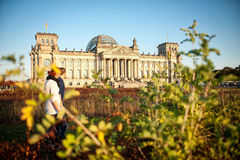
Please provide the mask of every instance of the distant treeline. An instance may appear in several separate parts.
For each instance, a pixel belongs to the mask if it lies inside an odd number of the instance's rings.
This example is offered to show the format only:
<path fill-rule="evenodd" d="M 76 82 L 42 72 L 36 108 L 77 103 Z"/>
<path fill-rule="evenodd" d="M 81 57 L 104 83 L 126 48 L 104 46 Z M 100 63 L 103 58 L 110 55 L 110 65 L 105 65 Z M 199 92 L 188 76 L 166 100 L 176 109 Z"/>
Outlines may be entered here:
<path fill-rule="evenodd" d="M 219 70 L 215 70 L 212 72 L 216 73 L 215 78 L 220 79 L 228 76 L 228 79 L 226 80 L 231 81 L 240 81 L 240 64 L 239 66 L 235 68 L 227 67 L 222 68 L 224 69 Z"/>

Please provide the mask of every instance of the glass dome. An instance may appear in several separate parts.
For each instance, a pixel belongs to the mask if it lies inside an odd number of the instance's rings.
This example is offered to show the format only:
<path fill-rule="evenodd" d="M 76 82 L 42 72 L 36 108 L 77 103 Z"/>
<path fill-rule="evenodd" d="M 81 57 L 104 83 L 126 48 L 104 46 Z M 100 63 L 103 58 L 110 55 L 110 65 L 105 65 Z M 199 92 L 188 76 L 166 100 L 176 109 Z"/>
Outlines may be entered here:
<path fill-rule="evenodd" d="M 98 36 L 99 38 L 100 36 L 101 45 L 104 46 L 118 45 L 118 44 L 112 37 L 105 35 L 99 35 L 95 37 L 90 40 L 87 46 L 86 51 L 90 51 L 96 47 L 97 43 Z"/>

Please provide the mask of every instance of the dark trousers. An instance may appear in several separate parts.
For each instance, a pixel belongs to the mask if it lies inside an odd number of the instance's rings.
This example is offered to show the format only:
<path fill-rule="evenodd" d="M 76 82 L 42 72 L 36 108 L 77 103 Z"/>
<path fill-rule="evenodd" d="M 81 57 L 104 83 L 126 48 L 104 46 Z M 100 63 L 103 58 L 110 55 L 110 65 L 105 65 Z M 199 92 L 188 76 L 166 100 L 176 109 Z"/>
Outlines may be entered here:
<path fill-rule="evenodd" d="M 65 137 L 66 130 L 68 126 L 67 120 L 66 119 L 62 119 L 59 123 L 59 125 L 58 123 L 56 127 L 57 131 L 57 135 L 61 138 L 59 139 L 64 139 Z"/>
<path fill-rule="evenodd" d="M 47 136 L 53 145 L 54 142 L 61 142 L 61 140 L 65 138 L 66 128 L 67 130 L 68 124 L 66 118 L 61 119 L 63 120 L 58 121 L 55 125 L 50 127 L 47 132 Z M 56 117 L 54 118 L 57 119 L 57 114 L 52 116 Z"/>

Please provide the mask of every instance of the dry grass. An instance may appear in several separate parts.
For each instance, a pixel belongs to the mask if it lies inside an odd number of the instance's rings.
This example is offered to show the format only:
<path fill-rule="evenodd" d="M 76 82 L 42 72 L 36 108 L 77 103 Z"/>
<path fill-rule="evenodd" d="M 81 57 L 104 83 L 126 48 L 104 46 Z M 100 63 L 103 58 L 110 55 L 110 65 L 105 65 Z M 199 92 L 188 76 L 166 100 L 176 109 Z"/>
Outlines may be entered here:
<path fill-rule="evenodd" d="M 82 89 L 78 89 L 80 93 L 80 96 L 71 99 L 64 102 L 64 107 L 71 109 L 72 105 L 77 109 L 79 113 L 82 113 L 88 116 L 106 116 L 112 113 L 117 112 L 129 113 L 131 114 L 135 112 L 139 112 L 140 110 L 138 106 L 139 98 L 138 94 L 139 89 L 118 89 L 118 94 L 114 96 L 114 100 L 117 104 L 115 108 L 112 108 L 110 104 L 100 97 L 105 93 L 98 89 L 84 88 L 80 88 Z M 37 99 L 38 95 L 37 91 L 30 91 L 26 92 L 18 90 L 13 91 L 8 91 L 0 94 L 0 119 L 1 123 L 15 123 L 20 121 L 21 111 L 25 104 L 25 100 L 29 98 L 33 98 Z M 45 103 L 39 103 L 34 110 L 34 115 L 36 120 L 40 119 L 44 116 L 45 110 Z M 120 105 L 120 101 L 123 96 L 129 96 L 135 101 L 129 102 L 125 102 Z"/>
<path fill-rule="evenodd" d="M 82 113 L 90 117 L 97 117 L 95 116 L 103 117 L 107 116 L 115 112 L 130 113 L 130 114 L 141 111 L 138 105 L 140 98 L 138 94 L 139 89 L 126 89 L 122 88 L 118 89 L 118 94 L 114 95 L 114 99 L 117 105 L 114 109 L 109 103 L 102 99 L 101 95 L 105 94 L 101 90 L 88 88 L 83 88 L 79 89 L 80 96 L 71 99 L 64 102 L 65 107 L 69 108 L 71 111 L 71 106 L 73 106 L 77 109 L 80 114 Z M 21 111 L 25 104 L 24 103 L 25 99 L 32 98 L 37 98 L 37 92 L 35 91 L 25 93 L 21 91 L 16 91 L 14 92 L 8 92 L 0 94 L 0 119 L 1 123 L 15 123 L 20 121 Z M 220 105 L 223 107 L 229 103 L 235 102 L 239 100 L 240 94 L 240 89 L 219 89 L 219 96 L 221 99 L 222 104 Z M 36 120 L 41 119 L 44 115 L 45 111 L 45 103 L 39 103 L 34 111 L 34 115 Z M 131 102 L 127 101 L 121 104 L 120 101 L 123 96 L 129 96 L 134 100 Z"/>

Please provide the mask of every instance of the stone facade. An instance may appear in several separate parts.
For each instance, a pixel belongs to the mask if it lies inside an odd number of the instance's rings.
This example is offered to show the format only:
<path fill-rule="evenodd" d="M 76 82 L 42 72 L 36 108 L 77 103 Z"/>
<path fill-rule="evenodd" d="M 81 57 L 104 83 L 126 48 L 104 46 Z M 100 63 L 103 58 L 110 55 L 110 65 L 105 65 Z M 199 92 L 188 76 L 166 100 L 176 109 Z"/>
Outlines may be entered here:
<path fill-rule="evenodd" d="M 116 87 L 139 87 L 144 85 L 143 81 L 149 81 L 154 72 L 163 73 L 162 81 L 172 82 L 175 81 L 180 81 L 176 78 L 176 74 L 174 71 L 174 64 L 181 63 L 182 59 L 177 53 L 179 45 L 176 43 L 170 43 L 168 42 L 158 45 L 158 54 L 150 55 L 140 54 L 135 37 L 133 41 L 133 45 L 129 47 L 127 46 L 118 45 L 114 39 L 106 35 L 100 35 L 95 37 L 89 42 L 85 51 L 76 51 L 74 48 L 72 51 L 64 50 L 59 50 L 58 44 L 58 37 L 56 34 L 46 33 L 37 33 L 35 36 L 36 44 L 31 50 L 30 54 L 31 60 L 31 81 L 45 81 L 45 79 L 52 63 L 54 63 L 59 67 L 64 67 L 66 70 L 66 76 L 64 79 L 66 87 L 82 87 L 90 84 L 96 80 L 92 77 L 93 71 L 97 72 L 102 71 L 100 75 L 102 79 L 109 77 L 111 83 Z M 44 68 L 44 78 L 39 79 L 37 76 L 37 72 L 38 68 Z"/>

